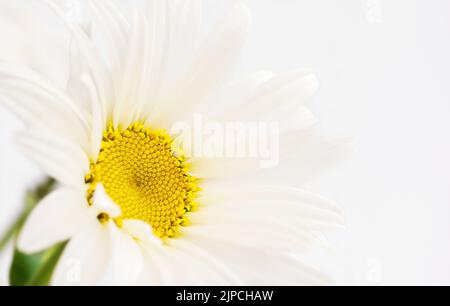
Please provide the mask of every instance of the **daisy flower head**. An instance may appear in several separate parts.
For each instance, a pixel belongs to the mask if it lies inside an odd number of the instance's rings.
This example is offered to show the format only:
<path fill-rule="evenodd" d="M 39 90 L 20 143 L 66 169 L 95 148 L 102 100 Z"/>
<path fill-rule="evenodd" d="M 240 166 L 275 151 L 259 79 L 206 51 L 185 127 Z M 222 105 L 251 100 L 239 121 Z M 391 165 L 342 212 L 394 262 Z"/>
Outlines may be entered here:
<path fill-rule="evenodd" d="M 233 1 L 228 13 L 204 36 L 202 0 L 145 0 L 145 9 L 134 9 L 130 17 L 110 0 L 85 1 L 92 18 L 87 26 L 71 22 L 61 8 L 51 1 L 44 1 L 63 22 L 70 36 L 70 74 L 66 86 L 58 86 L 34 70 L 4 62 L 0 62 L 0 101 L 21 117 L 28 128 L 17 136 L 16 142 L 47 174 L 58 182 L 58 188 L 41 201 L 29 217 L 19 237 L 18 248 L 31 254 L 63 241 L 68 241 L 52 278 L 52 284 L 242 285 L 275 284 L 322 284 L 324 276 L 301 261 L 298 255 L 322 240 L 324 231 L 342 226 L 341 211 L 327 199 L 296 187 L 342 156 L 346 152 L 340 141 L 324 141 L 313 130 L 315 119 L 304 103 L 318 88 L 316 77 L 308 70 L 296 70 L 278 75 L 264 71 L 239 80 L 231 80 L 231 73 L 238 60 L 245 41 L 250 19 L 249 11 L 241 1 Z"/>

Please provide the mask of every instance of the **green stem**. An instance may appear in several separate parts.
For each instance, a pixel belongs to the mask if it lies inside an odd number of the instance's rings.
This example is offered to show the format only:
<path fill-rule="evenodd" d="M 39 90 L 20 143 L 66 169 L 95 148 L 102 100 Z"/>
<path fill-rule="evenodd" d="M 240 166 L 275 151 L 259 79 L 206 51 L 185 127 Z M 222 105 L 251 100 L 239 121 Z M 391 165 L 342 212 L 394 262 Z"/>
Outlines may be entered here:
<path fill-rule="evenodd" d="M 49 285 L 50 281 L 59 259 L 66 246 L 67 242 L 64 242 L 53 247 L 45 252 L 44 256 L 43 261 L 37 271 L 33 275 L 30 280 L 26 284 L 26 286 L 45 286 Z"/>
<path fill-rule="evenodd" d="M 3 238 L 0 239 L 0 253 L 6 247 L 11 239 L 15 236 L 17 228 L 17 224 L 20 223 L 22 218 L 20 217 L 18 221 L 17 221 L 8 229 L 3 237 Z"/>

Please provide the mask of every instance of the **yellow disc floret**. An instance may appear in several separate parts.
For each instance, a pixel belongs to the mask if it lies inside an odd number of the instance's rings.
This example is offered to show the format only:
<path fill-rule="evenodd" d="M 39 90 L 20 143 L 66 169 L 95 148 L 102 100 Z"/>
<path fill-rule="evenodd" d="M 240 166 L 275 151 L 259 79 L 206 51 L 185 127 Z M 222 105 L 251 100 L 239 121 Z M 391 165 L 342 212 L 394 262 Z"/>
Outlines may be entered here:
<path fill-rule="evenodd" d="M 122 216 L 114 220 L 120 225 L 123 220 L 128 219 L 141 220 L 151 225 L 155 234 L 161 238 L 174 237 L 179 227 L 185 225 L 187 221 L 186 216 L 193 208 L 195 195 L 198 190 L 195 178 L 189 174 L 183 157 L 177 157 L 172 150 L 172 140 L 167 133 L 150 130 L 138 122 L 125 129 L 115 129 L 111 127 L 105 131 L 98 160 L 91 165 L 91 171 L 86 177 L 86 181 L 89 185 L 88 200 L 91 204 L 97 184 L 101 183 L 109 197 L 122 209 Z M 99 221 L 106 220 L 104 216 Z"/>

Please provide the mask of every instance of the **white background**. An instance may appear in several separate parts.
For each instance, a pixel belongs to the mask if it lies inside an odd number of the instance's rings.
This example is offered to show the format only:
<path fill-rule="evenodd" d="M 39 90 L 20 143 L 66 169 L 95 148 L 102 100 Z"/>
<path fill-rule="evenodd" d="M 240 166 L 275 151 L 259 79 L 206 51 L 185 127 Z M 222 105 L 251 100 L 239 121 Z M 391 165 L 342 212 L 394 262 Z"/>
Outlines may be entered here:
<path fill-rule="evenodd" d="M 315 69 L 322 85 L 312 104 L 313 109 L 320 119 L 323 131 L 331 136 L 354 136 L 357 141 L 357 150 L 351 159 L 310 184 L 308 188 L 317 191 L 338 202 L 345 212 L 348 223 L 348 230 L 330 235 L 331 249 L 319 252 L 316 259 L 330 274 L 337 284 L 450 284 L 450 98 L 450 2 L 445 0 L 246 0 L 253 14 L 253 26 L 241 67 L 242 74 L 266 68 L 281 72 L 298 67 L 310 67 Z M 5 204 L 15 202 L 19 184 L 36 177 L 36 171 L 17 157 L 17 153 L 10 148 L 8 130 L 16 123 L 1 110 L 0 132 L 0 226 L 10 213 Z"/>

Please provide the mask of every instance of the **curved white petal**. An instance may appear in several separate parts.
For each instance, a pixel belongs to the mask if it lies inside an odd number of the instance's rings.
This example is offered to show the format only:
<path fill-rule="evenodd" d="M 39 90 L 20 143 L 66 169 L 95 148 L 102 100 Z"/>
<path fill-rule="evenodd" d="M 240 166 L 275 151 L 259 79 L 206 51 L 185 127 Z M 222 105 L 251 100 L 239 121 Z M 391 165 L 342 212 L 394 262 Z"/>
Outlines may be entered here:
<path fill-rule="evenodd" d="M 142 81 L 146 86 L 145 104 L 141 104 L 142 110 L 147 111 L 154 110 L 158 103 L 164 103 L 161 99 L 171 93 L 176 85 L 185 74 L 188 67 L 193 61 L 201 28 L 202 18 L 202 5 L 201 0 L 174 0 L 166 1 L 150 0 L 146 2 L 146 18 L 148 22 L 147 31 L 148 49 L 144 62 L 146 69 Z"/>
<path fill-rule="evenodd" d="M 289 114 L 286 114 L 282 120 L 280 117 L 279 122 L 283 124 L 280 129 L 282 131 L 301 131 L 306 130 L 312 127 L 317 123 L 317 119 L 313 113 L 307 108 L 300 105 L 298 108 L 290 110 Z"/>
<path fill-rule="evenodd" d="M 102 10 L 104 15 L 103 17 L 108 19 L 110 27 L 117 31 L 115 34 L 118 40 L 122 39 L 126 40 L 129 33 L 130 27 L 128 21 L 121 10 L 110 0 L 100 0 L 95 2 L 95 4 L 91 4 L 97 6 L 99 10 Z"/>
<path fill-rule="evenodd" d="M 87 150 L 87 143 L 86 141 L 89 127 L 88 122 L 89 115 L 61 90 L 41 76 L 28 69 L 4 63 L 0 63 L 0 103 L 4 104 L 11 110 L 29 127 L 33 129 L 40 129 L 48 133 L 69 139 L 79 144 L 83 149 Z"/>
<path fill-rule="evenodd" d="M 166 98 L 155 108 L 149 110 L 149 122 L 161 126 L 167 127 L 167 123 L 172 123 L 184 117 L 188 111 L 190 114 L 207 96 L 211 94 L 226 81 L 240 56 L 245 40 L 249 23 L 250 17 L 248 10 L 242 3 L 238 1 L 229 15 L 221 21 L 216 30 L 212 32 L 206 41 L 202 50 L 198 52 L 197 57 L 192 67 L 188 69 L 185 76 L 172 91 L 172 94 Z"/>
<path fill-rule="evenodd" d="M 138 112 L 141 108 L 140 104 L 145 102 L 145 95 L 143 98 L 142 90 L 147 90 L 148 84 L 142 82 L 147 68 L 145 62 L 149 47 L 146 33 L 147 29 L 145 17 L 136 10 L 134 12 L 132 28 L 129 44 L 125 58 L 123 68 L 120 72 L 119 81 L 117 88 L 117 100 L 114 106 L 113 113 L 113 122 L 114 126 L 128 127 Z M 142 119 L 138 117 L 137 119 Z"/>
<path fill-rule="evenodd" d="M 212 274 L 217 273 L 218 277 L 218 284 L 239 285 L 243 285 L 242 281 L 239 277 L 239 275 L 223 262 L 214 254 L 209 253 L 207 248 L 201 248 L 190 242 L 186 239 L 178 239 L 176 240 L 171 240 L 169 244 L 183 253 L 185 253 L 187 257 L 196 258 L 202 262 L 202 266 L 198 268 L 200 269 L 211 270 L 206 272 Z"/>
<path fill-rule="evenodd" d="M 318 89 L 319 85 L 317 78 L 311 70 L 305 69 L 299 69 L 276 75 L 270 72 L 259 72 L 250 77 L 234 83 L 224 88 L 215 95 L 209 99 L 202 109 L 198 110 L 209 120 L 217 120 L 222 122 L 231 121 L 253 121 L 258 120 L 279 122 L 283 125 L 286 124 L 286 119 L 290 118 L 292 113 L 304 105 Z M 300 122 L 302 125 L 307 127 L 304 122 Z M 285 130 L 284 125 L 281 130 Z M 239 112 L 235 111 L 239 108 Z"/>
<path fill-rule="evenodd" d="M 341 210 L 332 202 L 314 193 L 298 188 L 282 186 L 253 186 L 249 185 L 240 187 L 232 184 L 214 184 L 213 182 L 205 186 L 204 199 L 210 206 L 215 205 L 225 208 L 226 207 L 238 206 L 244 209 L 247 207 L 256 208 L 260 205 L 261 210 L 265 205 L 274 205 L 278 208 L 284 207 L 287 208 L 293 208 L 297 207 L 303 210 L 303 214 L 310 210 L 320 213 L 332 213 L 337 215 L 341 215 Z M 241 205 L 242 202 L 246 204 Z"/>
<path fill-rule="evenodd" d="M 328 283 L 326 277 L 315 269 L 300 261 L 293 258 L 285 253 L 269 249 L 249 247 L 250 246 L 241 243 L 237 240 L 233 242 L 220 240 L 211 237 L 194 235 L 190 237 L 190 242 L 194 244 L 199 248 L 207 250 L 213 256 L 228 266 L 230 270 L 235 272 L 245 285 L 322 285 Z"/>
<path fill-rule="evenodd" d="M 23 149 L 25 154 L 35 161 L 42 169 L 45 172 L 67 186 L 78 188 L 84 187 L 84 177 L 89 170 L 89 160 L 83 151 L 75 145 L 62 139 L 48 137 L 30 132 L 17 134 L 15 141 Z"/>
<path fill-rule="evenodd" d="M 83 57 L 88 67 L 97 89 L 100 100 L 102 102 L 104 113 L 109 114 L 111 109 L 111 106 L 114 102 L 115 94 L 114 84 L 109 70 L 99 53 L 99 51 L 80 26 L 67 21 L 61 9 L 51 0 L 43 0 L 55 13 L 64 23 L 71 34 L 75 43 Z"/>
<path fill-rule="evenodd" d="M 143 68 L 141 76 L 141 87 L 142 91 L 139 103 L 139 110 L 142 112 L 140 120 L 145 119 L 145 116 L 152 110 L 154 110 L 156 105 L 160 103 L 161 95 L 161 87 L 169 54 L 168 50 L 170 47 L 169 42 L 171 22 L 169 12 L 169 1 L 160 1 L 150 0 L 146 2 L 145 14 L 145 28 L 141 30 L 147 36 L 142 38 L 146 42 L 145 47 L 146 51 L 142 60 Z"/>
<path fill-rule="evenodd" d="M 240 218 L 235 215 L 228 215 L 227 218 L 233 221 L 226 224 L 202 225 L 190 226 L 182 231 L 191 237 L 200 237 L 209 238 L 223 242 L 233 243 L 237 246 L 245 246 L 281 252 L 287 252 L 291 251 L 302 252 L 309 251 L 316 241 L 312 240 L 304 229 L 298 229 L 289 224 L 285 224 L 281 221 L 275 222 L 271 220 L 252 220 L 252 218 Z M 214 220 L 213 217 L 208 220 Z"/>
<path fill-rule="evenodd" d="M 95 209 L 99 215 L 101 213 L 106 213 L 109 217 L 114 218 L 115 218 L 119 217 L 122 213 L 120 206 L 115 203 L 108 195 L 105 190 L 102 184 L 99 184 L 96 188 L 94 195 L 93 204 L 93 209 Z"/>
<path fill-rule="evenodd" d="M 60 89 L 53 83 L 42 75 L 22 65 L 12 65 L 7 62 L 1 62 L 0 67 L 0 74 L 2 82 L 1 84 L 7 87 L 15 88 L 20 90 L 29 91 L 30 95 L 40 97 L 43 99 L 47 99 L 47 101 L 42 101 L 38 100 L 39 103 L 55 106 L 56 102 L 70 110 L 72 115 L 81 122 L 78 123 L 84 128 L 86 128 L 87 124 L 86 114 L 82 112 L 82 111 L 78 105 L 68 97 L 64 91 Z"/>
<path fill-rule="evenodd" d="M 136 241 L 127 233 L 121 229 L 118 228 L 114 222 L 109 222 L 108 226 L 111 233 L 112 255 L 112 280 L 115 285 L 130 285 L 137 284 L 138 279 L 143 267 L 143 255 L 137 241 Z"/>
<path fill-rule="evenodd" d="M 169 93 L 184 74 L 194 59 L 195 54 L 202 27 L 202 0 L 171 0 L 168 1 L 169 19 L 170 23 L 167 38 L 168 42 L 166 45 L 167 51 L 164 55 L 166 59 L 164 62 L 165 67 L 160 77 L 161 78 L 159 91 L 163 95 Z M 153 13 L 150 6 L 149 13 Z"/>
<path fill-rule="evenodd" d="M 108 54 L 108 59 L 111 64 L 111 71 L 118 72 L 122 64 L 125 51 L 127 45 L 130 28 L 128 22 L 120 11 L 115 6 L 113 3 L 107 0 L 98 0 L 96 1 L 89 1 L 88 4 L 91 10 L 93 17 L 93 25 L 98 27 L 101 33 L 101 37 L 105 45 L 105 49 Z"/>
<path fill-rule="evenodd" d="M 355 149 L 355 140 L 352 138 L 341 138 L 327 139 L 320 135 L 317 130 L 313 130 L 309 131 L 293 131 L 280 137 L 280 162 L 278 166 L 266 172 L 267 176 L 259 175 L 257 171 L 249 174 L 248 178 L 252 177 L 252 181 L 256 183 L 261 183 L 264 177 L 265 184 L 272 183 L 298 186 L 305 183 L 322 174 L 352 156 Z"/>
<path fill-rule="evenodd" d="M 182 230 L 190 237 L 201 237 L 234 244 L 262 249 L 295 252 L 309 250 L 314 243 L 318 242 L 322 243 L 314 233 L 318 231 L 322 231 L 344 227 L 344 221 L 340 210 L 331 202 L 321 197 L 309 192 L 295 188 L 274 186 L 264 187 L 240 187 L 232 184 L 215 186 L 211 184 L 204 187 L 204 197 L 198 200 L 201 204 L 196 212 L 191 214 L 189 218 L 191 225 Z"/>
<path fill-rule="evenodd" d="M 183 271 L 183 265 L 173 259 L 173 255 L 161 244 L 151 244 L 143 244 L 142 248 L 144 253 L 144 266 L 139 280 L 141 284 L 148 285 L 171 285 L 175 284 L 177 279 L 179 279 L 180 271 Z"/>
<path fill-rule="evenodd" d="M 42 74 L 60 88 L 65 88 L 68 80 L 69 63 L 68 62 L 68 49 L 69 39 L 68 35 L 58 27 L 47 25 L 55 22 L 48 13 L 45 6 L 39 1 L 0 1 L 0 36 L 4 42 L 0 51 L 0 60 L 20 65 L 25 65 Z M 46 19 L 44 24 L 41 18 Z"/>
<path fill-rule="evenodd" d="M 219 261 L 208 254 L 207 249 L 203 250 L 187 242 L 184 245 L 183 242 L 177 243 L 174 241 L 167 245 L 162 246 L 156 245 L 143 247 L 146 254 L 146 263 L 141 280 L 145 284 L 151 284 L 156 282 L 162 285 L 183 285 L 198 286 L 207 284 L 210 285 L 228 285 L 241 283 L 235 274 Z M 148 273 L 154 273 L 153 275 Z"/>
<path fill-rule="evenodd" d="M 18 246 L 21 251 L 28 253 L 34 253 L 42 250 L 60 242 L 67 240 L 78 232 L 84 230 L 84 227 L 93 216 L 89 211 L 87 202 L 81 190 L 77 190 L 62 188 L 53 192 L 41 201 L 28 218 L 18 240 Z"/>
<path fill-rule="evenodd" d="M 132 237 L 136 240 L 142 242 L 142 243 L 162 245 L 162 240 L 158 237 L 154 235 L 151 226 L 145 222 L 138 220 L 124 220 L 122 226 L 124 230 Z"/>
<path fill-rule="evenodd" d="M 230 111 L 244 106 L 245 102 L 251 99 L 253 95 L 260 90 L 261 86 L 276 76 L 274 72 L 268 70 L 266 71 L 260 71 L 252 73 L 240 79 L 229 84 L 220 90 L 217 91 L 212 97 L 208 98 L 204 105 L 199 107 L 198 112 L 202 114 L 206 117 L 212 120 L 225 120 L 229 118 L 224 118 L 224 114 L 229 115 Z M 210 106 L 214 105 L 214 107 Z"/>
<path fill-rule="evenodd" d="M 96 89 L 92 79 L 88 75 L 84 75 L 80 78 L 87 88 L 89 93 L 91 104 L 91 111 L 92 117 L 90 139 L 90 152 L 89 150 L 91 160 L 96 161 L 101 148 L 101 144 L 103 137 L 103 132 L 106 126 L 106 122 L 107 118 L 102 105 Z"/>
<path fill-rule="evenodd" d="M 56 179 L 64 185 L 80 189 L 84 187 L 84 178 L 89 170 L 89 160 L 85 153 L 77 146 L 65 140 L 54 137 L 53 138 L 30 132 L 24 132 L 17 135 L 15 141 L 24 151 L 24 153 L 37 163 L 48 175 Z"/>
<path fill-rule="evenodd" d="M 107 271 L 111 264 L 111 236 L 109 228 L 105 225 L 100 224 L 96 218 L 92 218 L 92 222 L 87 225 L 82 232 L 77 233 L 69 242 L 64 251 L 62 256 L 59 261 L 52 278 L 52 284 L 61 286 L 70 285 L 95 285 L 100 283 L 103 279 Z"/>
<path fill-rule="evenodd" d="M 301 130 L 280 133 L 278 139 L 276 133 L 270 135 L 268 141 L 275 141 L 266 147 L 265 151 L 259 151 L 255 158 L 246 157 L 242 158 L 238 156 L 224 157 L 190 158 L 190 162 L 193 175 L 207 179 L 219 178 L 224 179 L 242 180 L 254 184 L 282 184 L 298 186 L 308 181 L 351 156 L 354 149 L 354 140 L 350 138 L 332 139 L 325 139 L 314 129 L 309 129 L 305 131 Z M 233 151 L 237 147 L 235 143 L 231 143 Z"/>

